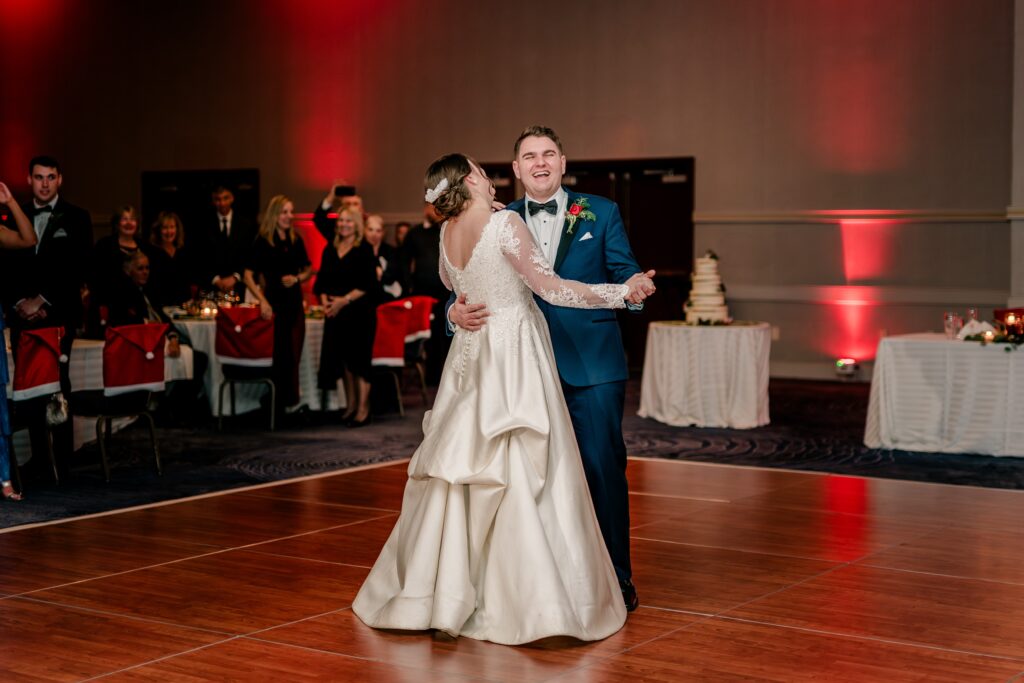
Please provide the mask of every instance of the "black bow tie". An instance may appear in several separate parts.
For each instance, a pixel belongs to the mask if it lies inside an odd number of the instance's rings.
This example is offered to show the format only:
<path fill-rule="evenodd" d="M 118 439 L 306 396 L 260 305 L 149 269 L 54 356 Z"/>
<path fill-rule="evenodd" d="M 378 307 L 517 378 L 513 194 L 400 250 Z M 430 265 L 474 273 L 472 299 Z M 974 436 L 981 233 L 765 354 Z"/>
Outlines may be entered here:
<path fill-rule="evenodd" d="M 35 207 L 33 215 L 37 215 L 43 213 L 49 213 L 53 211 L 53 207 L 48 204 L 39 207 Z"/>
<path fill-rule="evenodd" d="M 541 211 L 545 211 L 552 215 L 557 215 L 557 202 L 554 198 L 544 203 L 539 203 L 531 201 L 527 201 L 527 207 L 531 216 L 536 214 Z"/>

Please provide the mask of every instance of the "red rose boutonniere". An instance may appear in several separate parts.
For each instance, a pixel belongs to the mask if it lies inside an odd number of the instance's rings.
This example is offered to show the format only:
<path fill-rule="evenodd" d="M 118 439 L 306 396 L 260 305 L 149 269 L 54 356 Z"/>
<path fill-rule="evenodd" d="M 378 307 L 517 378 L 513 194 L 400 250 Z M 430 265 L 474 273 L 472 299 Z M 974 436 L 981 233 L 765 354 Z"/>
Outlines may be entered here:
<path fill-rule="evenodd" d="M 578 197 L 567 210 L 566 215 L 569 225 L 567 231 L 567 235 L 572 235 L 574 231 L 577 220 L 590 221 L 596 221 L 596 216 L 593 212 L 589 210 L 589 201 L 583 197 Z"/>

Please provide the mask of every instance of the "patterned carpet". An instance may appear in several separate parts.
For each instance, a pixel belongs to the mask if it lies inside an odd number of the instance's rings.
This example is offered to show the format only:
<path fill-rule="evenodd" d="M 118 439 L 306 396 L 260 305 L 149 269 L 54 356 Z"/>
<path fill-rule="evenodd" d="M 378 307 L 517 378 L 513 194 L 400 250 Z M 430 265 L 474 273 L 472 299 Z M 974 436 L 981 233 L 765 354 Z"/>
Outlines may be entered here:
<path fill-rule="evenodd" d="M 338 424 L 337 414 L 309 413 L 288 418 L 277 432 L 265 432 L 265 416 L 253 414 L 235 419 L 221 433 L 209 422 L 200 427 L 161 427 L 158 433 L 165 474 L 157 477 L 150 453 L 147 432 L 137 424 L 114 436 L 110 449 L 113 471 L 110 485 L 103 483 L 97 447 L 93 444 L 81 449 L 59 487 L 42 473 L 26 472 L 26 501 L 0 504 L 0 528 L 63 518 L 409 457 L 420 440 L 423 409 L 417 396 L 408 395 L 406 418 L 390 415 L 378 418 L 367 428 L 352 430 Z M 629 454 L 635 456 L 692 460 L 737 465 L 810 470 L 855 475 L 1004 488 L 1024 488 L 1024 458 L 1000 458 L 971 455 L 928 454 L 867 449 L 862 442 L 869 387 L 865 384 L 787 380 L 773 380 L 770 387 L 771 425 L 753 430 L 678 428 L 635 416 L 639 400 L 639 381 L 629 382 L 624 430 Z"/>

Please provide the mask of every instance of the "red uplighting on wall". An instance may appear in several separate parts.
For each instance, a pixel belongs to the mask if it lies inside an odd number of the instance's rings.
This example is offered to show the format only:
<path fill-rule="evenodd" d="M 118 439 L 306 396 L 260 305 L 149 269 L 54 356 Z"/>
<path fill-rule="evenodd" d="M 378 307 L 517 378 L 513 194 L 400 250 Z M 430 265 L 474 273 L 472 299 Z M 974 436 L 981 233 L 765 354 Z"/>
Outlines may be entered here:
<path fill-rule="evenodd" d="M 897 221 L 872 219 L 845 219 L 840 221 L 843 252 L 843 264 L 846 283 L 850 285 L 873 281 L 891 271 L 895 266 L 895 231 L 899 225 Z"/>

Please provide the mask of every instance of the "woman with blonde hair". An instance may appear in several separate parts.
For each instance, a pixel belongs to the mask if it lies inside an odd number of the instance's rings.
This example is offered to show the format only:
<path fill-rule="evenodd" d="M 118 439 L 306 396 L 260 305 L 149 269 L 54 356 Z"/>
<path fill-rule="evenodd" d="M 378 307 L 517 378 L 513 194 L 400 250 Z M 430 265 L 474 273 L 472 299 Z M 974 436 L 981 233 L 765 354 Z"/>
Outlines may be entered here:
<path fill-rule="evenodd" d="M 258 301 L 263 319 L 274 319 L 273 375 L 278 395 L 286 413 L 295 412 L 300 406 L 299 379 L 299 366 L 305 331 L 305 322 L 301 284 L 311 278 L 311 266 L 303 241 L 294 228 L 294 204 L 285 195 L 277 195 L 270 200 L 261 222 L 258 234 L 246 261 L 247 265 L 244 271 L 244 283 Z"/>
<path fill-rule="evenodd" d="M 376 326 L 376 307 L 380 299 L 380 287 L 376 270 L 377 262 L 371 244 L 363 240 L 364 227 L 362 213 L 353 209 L 344 209 L 338 213 L 333 240 L 324 249 L 314 291 L 319 296 L 325 312 L 325 324 L 318 379 L 319 387 L 323 392 L 334 388 L 343 377 L 347 408 L 342 418 L 350 428 L 364 426 L 370 423 L 371 358 Z"/>

